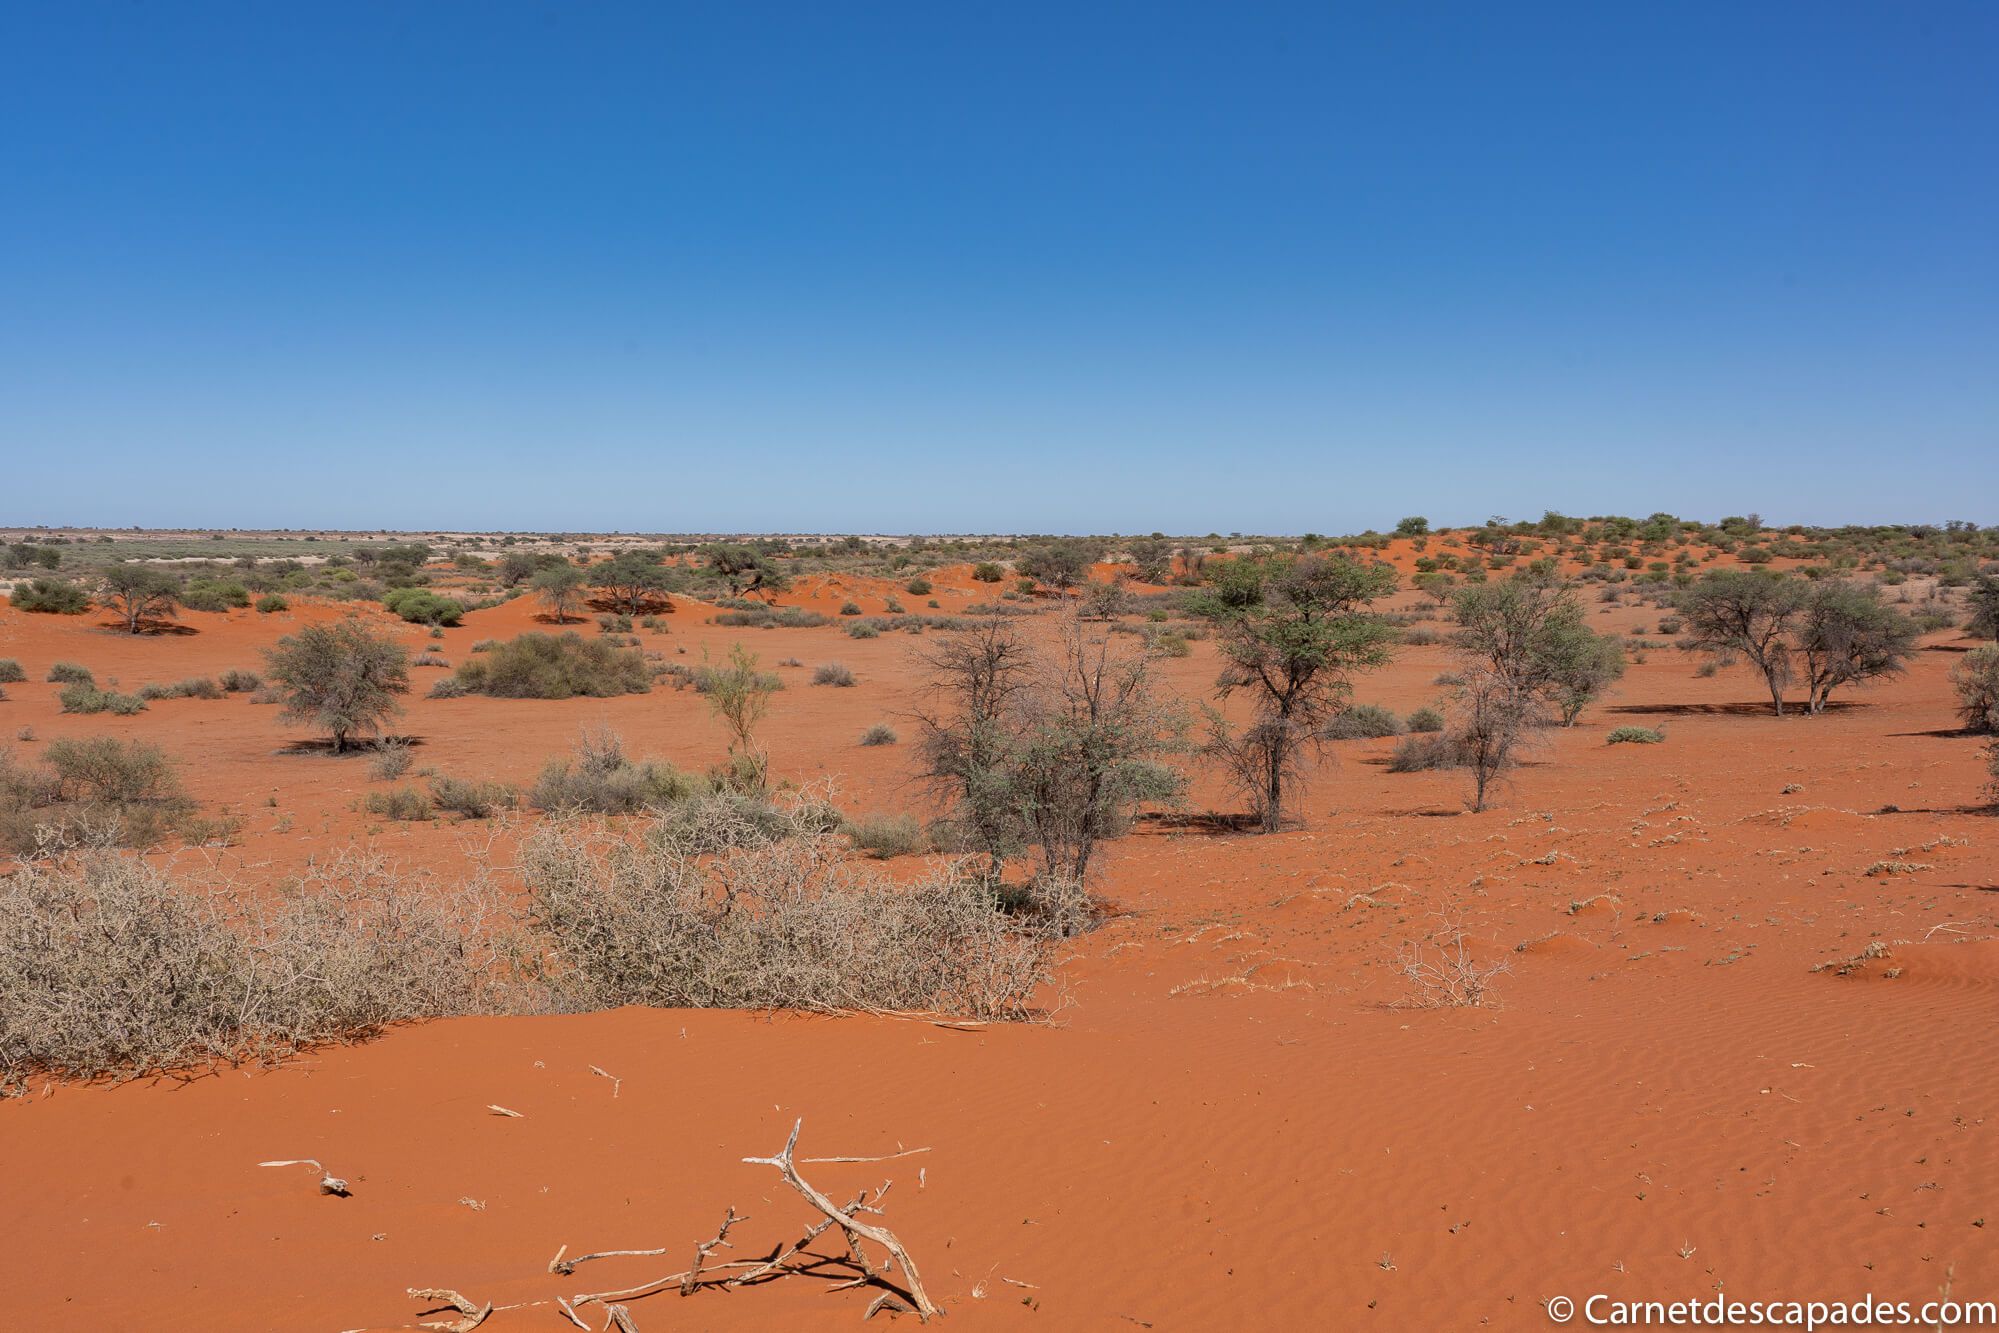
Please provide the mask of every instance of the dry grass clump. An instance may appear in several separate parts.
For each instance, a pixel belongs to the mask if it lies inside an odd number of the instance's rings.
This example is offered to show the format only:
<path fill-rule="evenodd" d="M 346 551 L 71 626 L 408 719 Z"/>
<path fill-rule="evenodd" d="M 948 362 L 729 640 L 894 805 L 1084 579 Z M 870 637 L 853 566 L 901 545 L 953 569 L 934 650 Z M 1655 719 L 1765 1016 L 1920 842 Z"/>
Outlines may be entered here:
<path fill-rule="evenodd" d="M 854 849 L 863 851 L 879 860 L 930 850 L 930 840 L 921 822 L 910 814 L 865 816 L 846 820 L 842 826 Z"/>
<path fill-rule="evenodd" d="M 543 811 L 598 814 L 633 814 L 642 810 L 667 806 L 709 789 L 706 782 L 662 761 L 630 759 L 617 732 L 604 729 L 584 733 L 572 758 L 551 758 L 527 793 L 527 804 Z"/>
<path fill-rule="evenodd" d="M 182 789 L 170 759 L 157 746 L 107 737 L 55 740 L 45 748 L 39 768 L 19 764 L 9 752 L 0 751 L 0 849 L 19 854 L 81 846 L 149 846 L 175 831 L 192 830 L 196 804 Z"/>
<path fill-rule="evenodd" d="M 722 802 L 691 803 L 677 825 L 661 824 L 636 836 L 597 824 L 551 824 L 533 833 L 521 846 L 517 863 L 530 892 L 528 922 L 547 959 L 547 978 L 562 1009 L 591 1009 L 637 1003 L 693 1007 L 940 1011 L 986 1019 L 1025 1018 L 1047 973 L 1048 933 L 1035 920 L 1005 914 L 984 882 L 954 864 L 909 883 L 893 884 L 851 861 L 818 805 L 806 802 L 777 813 L 789 823 L 781 837 L 743 846 L 740 831 L 716 827 L 736 818 Z M 706 856 L 694 849 L 734 843 Z"/>
<path fill-rule="evenodd" d="M 184 885 L 138 859 L 95 850 L 67 862 L 32 859 L 0 884 L 0 1088 L 16 1087 L 35 1073 L 85 1077 L 147 1074 L 217 1060 L 275 1057 L 318 1042 L 372 1035 L 391 1023 L 420 1017 L 512 1009 L 522 997 L 510 990 L 499 950 L 511 938 L 480 885 L 442 894 L 415 883 L 375 856 L 343 854 L 272 896 L 239 897 L 228 890 Z"/>

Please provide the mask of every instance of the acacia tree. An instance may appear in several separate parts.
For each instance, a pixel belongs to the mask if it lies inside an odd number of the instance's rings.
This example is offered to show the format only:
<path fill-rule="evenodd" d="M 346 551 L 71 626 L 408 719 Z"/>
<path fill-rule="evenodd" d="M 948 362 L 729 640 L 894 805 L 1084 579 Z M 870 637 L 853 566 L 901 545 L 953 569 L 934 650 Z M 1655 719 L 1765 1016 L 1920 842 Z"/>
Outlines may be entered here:
<path fill-rule="evenodd" d="M 615 609 L 627 615 L 637 615 L 663 598 L 674 587 L 673 571 L 661 564 L 658 552 L 629 550 L 621 552 L 608 561 L 589 570 L 591 585 L 604 591 Z"/>
<path fill-rule="evenodd" d="M 1518 752 L 1525 743 L 1535 706 L 1534 697 L 1522 692 L 1514 680 L 1487 664 L 1472 668 L 1458 692 L 1448 739 L 1473 776 L 1472 812 L 1483 812 L 1495 787 L 1519 763 Z"/>
<path fill-rule="evenodd" d="M 754 545 L 735 543 L 712 543 L 700 549 L 708 575 L 724 582 L 733 597 L 761 591 L 782 591 L 787 585 L 787 579 L 764 550 Z"/>
<path fill-rule="evenodd" d="M 1094 545 L 1081 539 L 1065 538 L 1034 546 L 1016 558 L 1015 567 L 1023 575 L 1057 590 L 1066 591 L 1084 581 L 1098 552 Z"/>
<path fill-rule="evenodd" d="M 1625 670 L 1621 645 L 1590 630 L 1573 590 L 1564 585 L 1521 575 L 1504 581 L 1470 586 L 1457 593 L 1454 609 L 1461 628 L 1457 637 L 1458 651 L 1470 668 L 1482 668 L 1496 674 L 1524 707 L 1538 701 L 1555 706 L 1564 726 L 1572 725 L 1583 709 Z"/>
<path fill-rule="evenodd" d="M 1134 539 L 1127 546 L 1139 580 L 1151 584 L 1164 584 L 1171 575 L 1173 563 L 1173 551 L 1170 543 L 1161 536 Z"/>
<path fill-rule="evenodd" d="M 530 586 L 535 593 L 552 612 L 557 624 L 567 623 L 569 611 L 580 602 L 584 590 L 589 584 L 591 578 L 585 570 L 566 563 L 542 570 L 532 578 Z"/>
<path fill-rule="evenodd" d="M 1920 635 L 1914 623 L 1881 600 L 1877 589 L 1841 582 L 1822 583 L 1812 588 L 1797 629 L 1798 651 L 1808 685 L 1808 712 L 1822 713 L 1834 689 L 1847 685 L 1857 685 L 1902 673 Z"/>
<path fill-rule="evenodd" d="M 1682 594 L 1679 604 L 1687 624 L 1689 642 L 1697 648 L 1718 655 L 1742 654 L 1764 676 L 1776 717 L 1784 716 L 1784 691 L 1791 678 L 1793 647 L 1790 636 L 1805 608 L 1810 591 L 1800 583 L 1770 571 L 1725 570 L 1712 572 Z"/>
<path fill-rule="evenodd" d="M 147 619 L 175 616 L 179 605 L 180 588 L 177 581 L 162 571 L 143 565 L 121 562 L 105 570 L 103 597 L 105 604 L 118 613 L 129 633 L 140 633 Z"/>
<path fill-rule="evenodd" d="M 1305 753 L 1317 744 L 1321 730 L 1351 694 L 1353 674 L 1386 664 L 1395 632 L 1384 618 L 1365 609 L 1396 588 L 1396 572 L 1385 564 L 1363 564 L 1346 557 L 1308 556 L 1233 560 L 1221 566 L 1211 589 L 1189 599 L 1189 610 L 1211 622 L 1225 664 L 1216 686 L 1223 700 L 1243 691 L 1252 697 L 1252 721 L 1238 736 L 1215 718 L 1211 750 L 1249 798 L 1263 832 L 1275 831 L 1282 823 L 1286 788 L 1298 785 Z"/>
<path fill-rule="evenodd" d="M 269 675 L 284 697 L 283 717 L 286 722 L 314 726 L 331 734 L 336 754 L 346 751 L 349 736 L 374 734 L 401 709 L 396 697 L 409 689 L 409 656 L 407 650 L 391 638 L 373 633 L 358 621 L 350 619 L 330 625 L 311 625 L 283 638 L 266 653 Z"/>

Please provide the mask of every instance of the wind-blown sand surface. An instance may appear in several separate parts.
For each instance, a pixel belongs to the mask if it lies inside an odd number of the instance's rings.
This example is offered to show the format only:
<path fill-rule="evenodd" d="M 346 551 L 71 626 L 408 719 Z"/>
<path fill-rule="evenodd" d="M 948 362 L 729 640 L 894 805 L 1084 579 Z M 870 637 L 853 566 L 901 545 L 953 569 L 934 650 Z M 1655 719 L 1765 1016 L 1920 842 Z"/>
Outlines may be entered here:
<path fill-rule="evenodd" d="M 1493 810 L 1464 814 L 1462 773 L 1388 774 L 1389 741 L 1345 742 L 1315 780 L 1300 830 L 1260 838 L 1155 822 L 1106 849 L 1099 888 L 1120 914 L 1064 951 L 1065 1003 L 1049 1024 L 960 1029 L 919 1021 L 635 1009 L 578 1016 L 434 1021 L 288 1063 L 110 1086 L 53 1085 L 0 1105 L 0 1327 L 221 1330 L 397 1328 L 417 1322 L 405 1288 L 443 1286 L 501 1304 L 635 1283 L 682 1267 L 733 1204 L 739 1257 L 795 1237 L 811 1215 L 771 1170 L 738 1159 L 775 1152 L 802 1116 L 801 1156 L 930 1151 L 887 1163 L 806 1168 L 833 1195 L 893 1177 L 886 1213 L 955 1327 L 1541 1329 L 1546 1297 L 1909 1299 L 1996 1294 L 1999 1068 L 1988 1049 L 1999 969 L 1999 862 L 1978 796 L 1977 740 L 1953 734 L 1951 635 L 1935 635 L 1904 680 L 1850 695 L 1827 716 L 1771 719 L 1742 671 L 1697 679 L 1682 653 L 1656 649 L 1573 729 L 1552 731 Z M 29 669 L 0 706 L 0 733 L 144 737 L 182 758 L 193 794 L 246 820 L 235 846 L 159 855 L 184 871 L 270 881 L 353 839 L 448 877 L 484 826 L 384 824 L 356 813 L 367 761 L 285 752 L 301 736 L 246 699 L 159 701 L 134 719 L 61 716 L 47 666 L 71 658 L 128 687 L 248 666 L 288 628 L 346 610 L 314 605 L 280 616 L 185 614 L 191 634 L 125 637 L 86 619 L 0 613 L 0 651 Z M 925 809 L 905 749 L 857 743 L 912 704 L 911 636 L 721 629 L 683 600 L 653 647 L 692 663 L 741 639 L 770 663 L 797 656 L 763 734 L 781 777 L 833 781 L 850 812 Z M 419 668 L 403 729 L 421 738 L 419 766 L 525 783 L 587 723 L 615 725 L 633 750 L 703 767 L 722 752 L 722 733 L 692 691 L 556 703 L 420 697 L 439 670 Z M 631 1310 L 640 1328 L 852 1328 L 872 1294 L 799 1277 L 749 1290 L 649 1297 Z M 1496 1010 L 1410 1010 L 1394 956 L 1445 914 L 1461 917 L 1482 956 L 1510 958 Z M 1402 711 L 1437 698 L 1446 649 L 1409 646 L 1357 696 Z M 399 630 L 457 663 L 475 640 L 540 628 L 525 600 L 471 615 L 439 643 Z M 830 612 L 848 598 L 874 613 L 892 584 L 804 585 L 782 600 Z M 666 1246 L 666 1256 L 600 1261 L 567 1278 L 544 1272 L 560 1246 L 579 1252 Z M 1188 699 L 1206 698 L 1217 666 L 1206 642 L 1165 672 Z M 259 1169 L 270 1158 L 317 1158 L 353 1184 L 351 1199 L 319 1196 L 309 1170 Z M 1590 606 L 1598 629 L 1652 632 L 1657 611 Z M 1665 744 L 1605 746 L 1606 731 L 1627 721 L 1666 727 Z M 546 1307 L 494 1315 L 492 1330 L 566 1328 Z M 944 613 L 991 593 L 959 575 L 936 578 Z M 811 666 L 836 659 L 854 668 L 856 688 L 809 688 Z M 1880 939 L 1889 953 L 1843 974 L 1812 970 Z M 1201 781 L 1192 806 L 1225 808 L 1225 794 Z"/>

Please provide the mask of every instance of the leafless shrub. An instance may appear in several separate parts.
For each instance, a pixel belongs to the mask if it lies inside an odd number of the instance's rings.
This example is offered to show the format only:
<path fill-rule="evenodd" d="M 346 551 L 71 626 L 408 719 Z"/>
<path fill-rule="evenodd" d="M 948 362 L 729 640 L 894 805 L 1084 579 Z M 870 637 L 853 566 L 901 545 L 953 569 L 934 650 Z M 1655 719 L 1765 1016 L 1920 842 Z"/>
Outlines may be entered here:
<path fill-rule="evenodd" d="M 393 781 L 404 775 L 412 765 L 412 747 L 406 737 L 385 738 L 376 745 L 374 754 L 369 763 L 369 777 L 378 781 Z"/>
<path fill-rule="evenodd" d="M 986 885 L 957 865 L 936 869 L 914 882 L 893 884 L 851 861 L 818 805 L 807 803 L 779 812 L 791 825 L 780 838 L 743 846 L 739 830 L 722 827 L 739 818 L 719 802 L 697 802 L 679 811 L 680 825 L 633 834 L 588 821 L 565 821 L 544 826 L 522 842 L 517 864 L 529 889 L 528 922 L 548 960 L 548 974 L 561 1008 L 589 1009 L 637 1003 L 666 1006 L 838 1010 L 935 1010 L 986 1018 L 1026 1017 L 1035 990 L 1047 979 L 1044 932 L 1001 912 Z M 714 826 L 704 831 L 685 827 L 697 815 Z M 694 849 L 729 843 L 710 855 Z"/>
<path fill-rule="evenodd" d="M 1406 941 L 1397 956 L 1397 969 L 1410 985 L 1410 994 L 1397 1003 L 1406 1008 L 1489 1007 L 1493 1002 L 1492 986 L 1497 978 L 1510 972 L 1510 963 L 1506 959 L 1480 964 L 1468 948 L 1466 932 L 1461 922 L 1446 917 L 1425 941 Z"/>
<path fill-rule="evenodd" d="M 489 897 L 478 883 L 448 894 L 431 891 L 376 858 L 352 854 L 337 857 L 274 895 L 238 895 L 226 888 L 184 885 L 138 859 L 97 850 L 63 862 L 31 859 L 0 885 L 0 1088 L 17 1087 L 34 1072 L 84 1077 L 145 1074 L 210 1061 L 275 1056 L 315 1043 L 370 1035 L 390 1023 L 420 1017 L 516 1007 L 530 992 L 514 992 L 502 960 L 507 932 L 493 920 Z"/>

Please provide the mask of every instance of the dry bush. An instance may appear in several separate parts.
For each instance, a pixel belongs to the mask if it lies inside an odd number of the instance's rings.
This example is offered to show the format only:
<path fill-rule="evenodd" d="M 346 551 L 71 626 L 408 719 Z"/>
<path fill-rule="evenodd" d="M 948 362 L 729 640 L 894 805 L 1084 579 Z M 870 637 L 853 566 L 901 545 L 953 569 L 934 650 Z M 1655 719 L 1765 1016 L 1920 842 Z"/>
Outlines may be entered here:
<path fill-rule="evenodd" d="M 450 894 L 429 892 L 376 858 L 351 854 L 338 857 L 272 896 L 240 898 L 228 889 L 184 885 L 138 859 L 96 850 L 66 862 L 31 859 L 0 885 L 0 1088 L 16 1087 L 35 1073 L 86 1077 L 147 1074 L 212 1061 L 278 1056 L 314 1043 L 367 1036 L 394 1022 L 430 1016 L 511 1009 L 534 993 L 513 989 L 501 949 L 510 936 L 494 919 L 486 891 L 477 884 Z"/>
<path fill-rule="evenodd" d="M 500 811 L 513 809 L 518 803 L 518 796 L 514 788 L 506 784 L 492 781 L 479 781 L 442 775 L 432 778 L 430 796 L 440 810 L 457 814 L 466 819 L 485 819 Z"/>
<path fill-rule="evenodd" d="M 780 838 L 745 846 L 726 802 L 691 802 L 678 825 L 660 824 L 635 836 L 587 822 L 550 823 L 527 837 L 517 863 L 529 890 L 528 922 L 547 957 L 548 977 L 561 1008 L 590 1009 L 637 1003 L 664 1006 L 838 1010 L 932 1010 L 988 1018 L 1027 1017 L 1035 990 L 1048 980 L 1046 931 L 1002 912 L 986 885 L 955 863 L 903 885 L 888 881 L 847 859 L 842 841 L 825 826 L 824 807 L 806 802 L 779 813 L 790 824 Z M 725 849 L 705 855 L 695 849 L 719 845 Z"/>
<path fill-rule="evenodd" d="M 1494 1002 L 1492 987 L 1497 978 L 1512 971 L 1507 959 L 1481 965 L 1471 954 L 1463 924 L 1447 918 L 1425 941 L 1406 941 L 1397 956 L 1397 968 L 1410 985 L 1410 994 L 1398 1002 L 1402 1007 L 1421 1008 L 1467 1007 L 1490 1007 Z"/>
<path fill-rule="evenodd" d="M 585 732 L 571 759 L 550 759 L 527 794 L 527 803 L 537 809 L 553 812 L 608 814 L 626 814 L 673 804 L 708 789 L 709 783 L 660 761 L 629 759 L 620 736 L 608 728 Z"/>
<path fill-rule="evenodd" d="M 55 740 L 42 753 L 42 767 L 21 766 L 8 752 L 0 752 L 0 848 L 18 854 L 84 846 L 147 846 L 189 826 L 197 806 L 182 790 L 171 760 L 157 746 L 107 737 Z"/>
<path fill-rule="evenodd" d="M 846 820 L 842 826 L 853 847 L 879 859 L 887 859 L 929 850 L 930 842 L 922 823 L 913 816 L 903 814 L 865 816 Z"/>
<path fill-rule="evenodd" d="M 376 744 L 369 766 L 369 777 L 378 781 L 393 781 L 404 775 L 410 768 L 413 760 L 412 746 L 405 737 L 387 737 Z"/>

